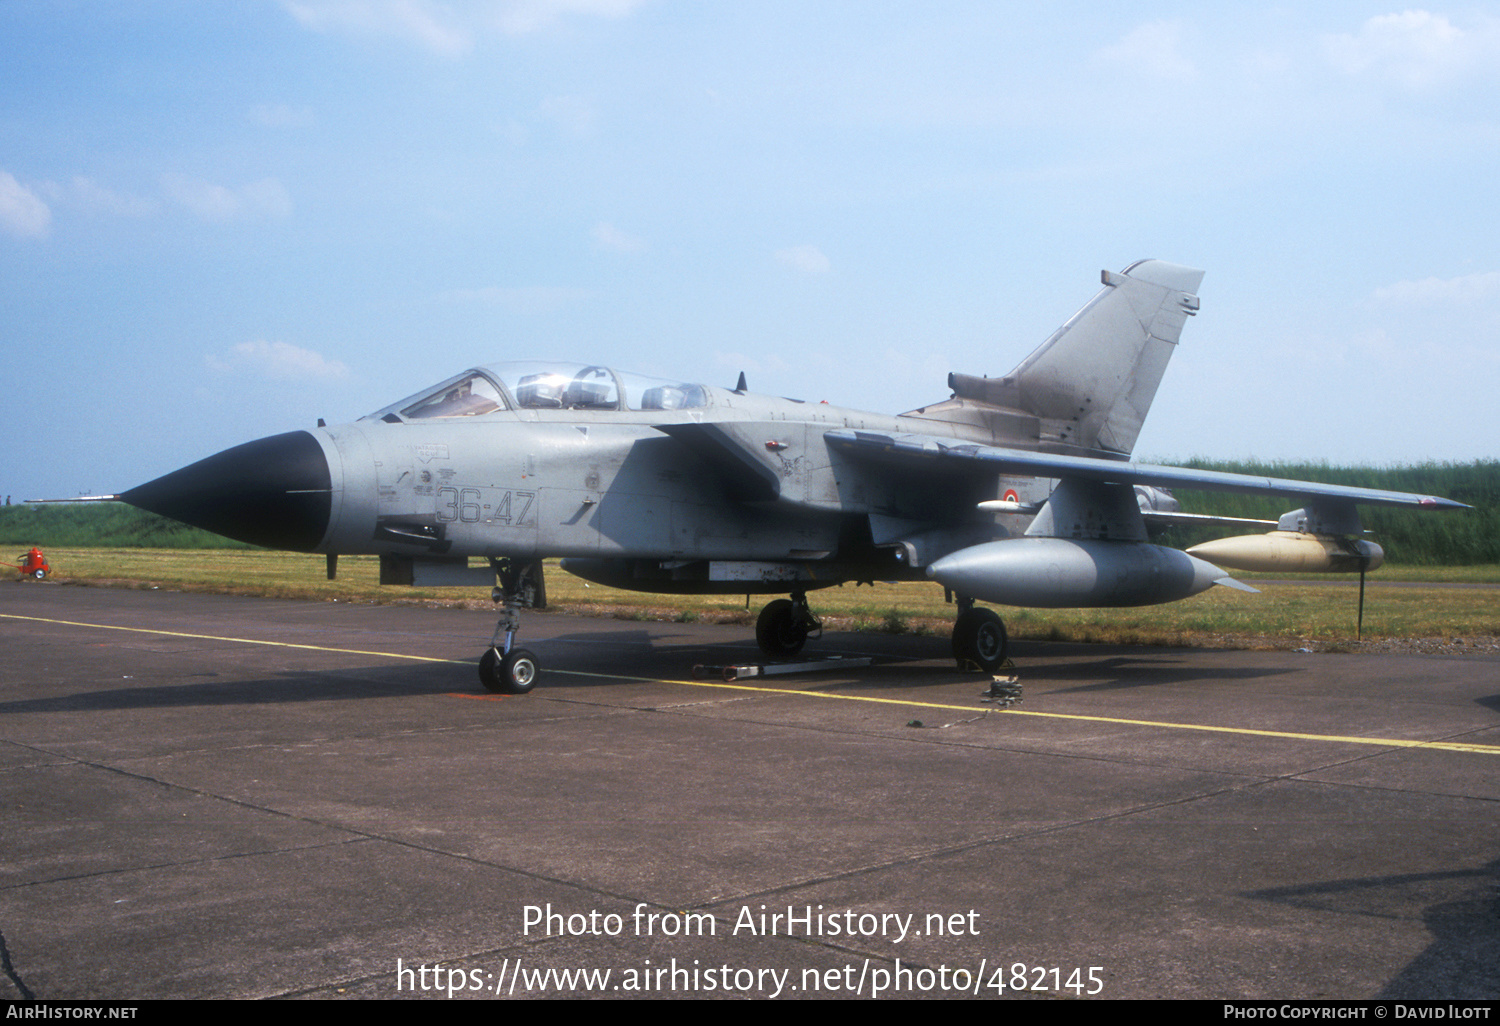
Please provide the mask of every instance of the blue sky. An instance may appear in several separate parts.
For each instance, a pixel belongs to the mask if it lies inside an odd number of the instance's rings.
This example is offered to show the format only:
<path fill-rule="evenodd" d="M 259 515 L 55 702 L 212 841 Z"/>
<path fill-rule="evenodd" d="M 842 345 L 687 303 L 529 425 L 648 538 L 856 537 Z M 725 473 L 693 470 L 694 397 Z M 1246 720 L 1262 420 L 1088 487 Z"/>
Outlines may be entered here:
<path fill-rule="evenodd" d="M 946 372 L 1004 374 L 1098 289 L 1098 272 L 1150 256 L 1205 268 L 1201 299 L 1136 449 L 1141 458 L 1253 457 L 1381 464 L 1495 458 L 1500 368 L 1500 4 L 1421 8 L 1355 2 L 1287 5 L 1051 3 L 694 2 L 690 0 L 316 0 L 219 3 L 6 0 L 0 21 L 0 336 L 12 391 L 0 414 L 8 452 L 0 492 L 24 498 L 122 490 L 233 444 L 286 430 L 355 418 L 476 363 L 536 357 L 580 360 L 727 385 L 744 369 L 752 389 L 894 413 L 946 396 Z"/>

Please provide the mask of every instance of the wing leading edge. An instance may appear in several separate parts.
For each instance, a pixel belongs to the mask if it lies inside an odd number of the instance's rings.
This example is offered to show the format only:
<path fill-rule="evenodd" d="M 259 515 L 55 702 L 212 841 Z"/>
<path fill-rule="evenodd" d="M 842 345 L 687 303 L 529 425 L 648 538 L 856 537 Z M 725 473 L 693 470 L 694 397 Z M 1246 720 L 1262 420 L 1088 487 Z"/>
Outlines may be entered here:
<path fill-rule="evenodd" d="M 829 446 L 847 455 L 914 470 L 923 467 L 977 465 L 1001 473 L 1112 484 L 1182 487 L 1212 491 L 1281 495 L 1301 498 L 1312 504 L 1344 503 L 1440 510 L 1469 509 L 1466 504 L 1435 496 L 1126 461 L 1028 451 L 947 440 L 924 434 L 892 434 L 853 430 L 833 430 L 824 435 Z"/>

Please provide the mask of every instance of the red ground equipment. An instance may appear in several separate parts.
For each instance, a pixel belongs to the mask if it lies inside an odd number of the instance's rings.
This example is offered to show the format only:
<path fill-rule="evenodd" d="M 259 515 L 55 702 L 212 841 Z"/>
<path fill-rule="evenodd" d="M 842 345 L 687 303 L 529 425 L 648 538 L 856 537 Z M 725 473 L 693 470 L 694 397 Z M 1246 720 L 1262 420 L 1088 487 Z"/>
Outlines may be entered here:
<path fill-rule="evenodd" d="M 28 576 L 38 580 L 43 579 L 52 571 L 40 548 L 32 547 L 29 551 L 18 557 L 20 564 L 3 564 L 17 568 L 23 576 Z"/>

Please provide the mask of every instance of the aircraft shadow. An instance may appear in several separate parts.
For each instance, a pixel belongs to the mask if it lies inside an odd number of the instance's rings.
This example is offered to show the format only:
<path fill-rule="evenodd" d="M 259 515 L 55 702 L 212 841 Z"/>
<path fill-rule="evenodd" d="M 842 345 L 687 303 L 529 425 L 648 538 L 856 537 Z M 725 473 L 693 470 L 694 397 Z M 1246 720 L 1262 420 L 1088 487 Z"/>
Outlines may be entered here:
<path fill-rule="evenodd" d="M 1340 918 L 1355 916 L 1405 920 L 1411 918 L 1411 904 L 1424 902 L 1420 916 L 1433 937 L 1432 943 L 1388 982 L 1374 999 L 1491 1000 L 1500 990 L 1500 869 L 1500 858 L 1478 868 L 1326 881 L 1294 887 L 1248 892 L 1245 897 L 1330 913 Z"/>
<path fill-rule="evenodd" d="M 308 671 L 290 671 L 267 678 L 244 680 L 213 679 L 169 684 L 111 688 L 50 697 L 0 702 L 0 716 L 40 713 L 75 713 L 175 707 L 201 707 L 285 704 L 448 693 L 458 690 L 480 690 L 474 669 L 460 665 L 442 664 L 434 666 L 381 666 L 354 668 L 335 675 Z"/>
<path fill-rule="evenodd" d="M 0 701 L 0 716 L 34 713 L 109 711 L 171 707 L 207 707 L 351 700 L 408 695 L 459 693 L 487 694 L 478 681 L 474 663 L 379 664 L 336 671 L 290 670 L 254 680 L 232 680 L 210 670 L 173 683 L 80 690 L 68 695 Z M 578 631 L 537 640 L 527 645 L 538 654 L 542 676 L 538 693 L 616 686 L 622 678 L 687 679 L 695 666 L 757 665 L 767 662 L 749 637 L 738 643 L 714 643 L 680 635 L 663 640 L 658 629 L 615 629 Z M 1266 667 L 1208 667 L 1148 653 L 1098 655 L 1075 646 L 1023 641 L 1011 648 L 1023 683 L 1091 680 L 1061 689 L 1057 693 L 1110 691 L 1197 681 L 1244 681 L 1284 672 Z M 903 635 L 838 634 L 808 644 L 804 657 L 865 655 L 876 659 L 872 666 L 842 669 L 830 665 L 832 673 L 858 673 L 864 687 L 894 691 L 950 685 L 957 681 L 987 684 L 986 675 L 955 668 L 947 638 Z M 814 687 L 827 678 L 814 671 L 765 679 L 767 685 Z M 1500 706 L 1499 696 L 1484 704 Z"/>
<path fill-rule="evenodd" d="M 1028 641 L 1011 644 L 1010 654 L 1024 683 L 1087 680 L 1091 682 L 1058 689 L 1056 693 L 1112 691 L 1186 682 L 1249 681 L 1284 674 L 1287 670 L 1264 666 L 1206 666 L 1155 650 Z M 600 658 L 567 659 L 566 669 L 631 675 L 618 658 L 607 655 L 610 649 L 636 649 L 638 662 L 634 675 L 682 677 L 695 665 L 750 665 L 770 663 L 749 638 L 739 644 L 717 644 L 676 637 L 666 639 L 645 629 L 582 631 L 552 637 L 535 645 L 545 672 L 550 664 L 563 669 L 563 663 L 549 663 L 543 647 L 553 642 L 599 647 Z M 987 685 L 989 676 L 955 668 L 949 638 L 932 636 L 832 633 L 810 643 L 795 661 L 836 655 L 874 657 L 874 665 L 858 669 L 864 685 L 881 690 L 948 685 L 959 679 Z M 770 678 L 785 681 L 816 681 L 818 670 L 806 674 Z"/>
<path fill-rule="evenodd" d="M 1194 682 L 1226 682 L 1249 681 L 1287 674 L 1288 670 L 1264 666 L 1206 666 L 1168 657 L 1157 657 L 1146 655 L 1117 655 L 1104 658 L 1040 667 L 1026 676 L 1037 680 L 1058 677 L 1069 679 L 1085 678 L 1090 682 L 1057 689 L 1054 693 L 1095 693 Z"/>

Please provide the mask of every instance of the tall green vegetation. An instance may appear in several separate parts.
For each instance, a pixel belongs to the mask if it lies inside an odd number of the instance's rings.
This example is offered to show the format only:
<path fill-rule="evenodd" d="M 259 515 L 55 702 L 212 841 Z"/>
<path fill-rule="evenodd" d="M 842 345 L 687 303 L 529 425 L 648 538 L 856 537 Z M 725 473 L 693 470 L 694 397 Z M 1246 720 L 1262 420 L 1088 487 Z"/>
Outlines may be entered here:
<path fill-rule="evenodd" d="M 1500 563 L 1500 460 L 1464 464 L 1432 463 L 1415 466 L 1385 468 L 1332 466 L 1325 464 L 1226 462 L 1195 460 L 1183 465 L 1201 469 L 1442 496 L 1474 506 L 1473 510 L 1436 513 L 1385 507 L 1361 506 L 1361 521 L 1385 550 L 1388 562 L 1407 565 L 1456 565 Z M 1177 489 L 1173 491 L 1185 512 L 1274 520 L 1292 507 L 1286 498 Z M 1175 529 L 1162 541 L 1182 548 L 1227 533 L 1219 529 Z"/>
<path fill-rule="evenodd" d="M 251 548 L 245 544 L 120 503 L 105 503 L 0 506 L 0 544 L 9 546 L 72 547 L 203 549 Z"/>

